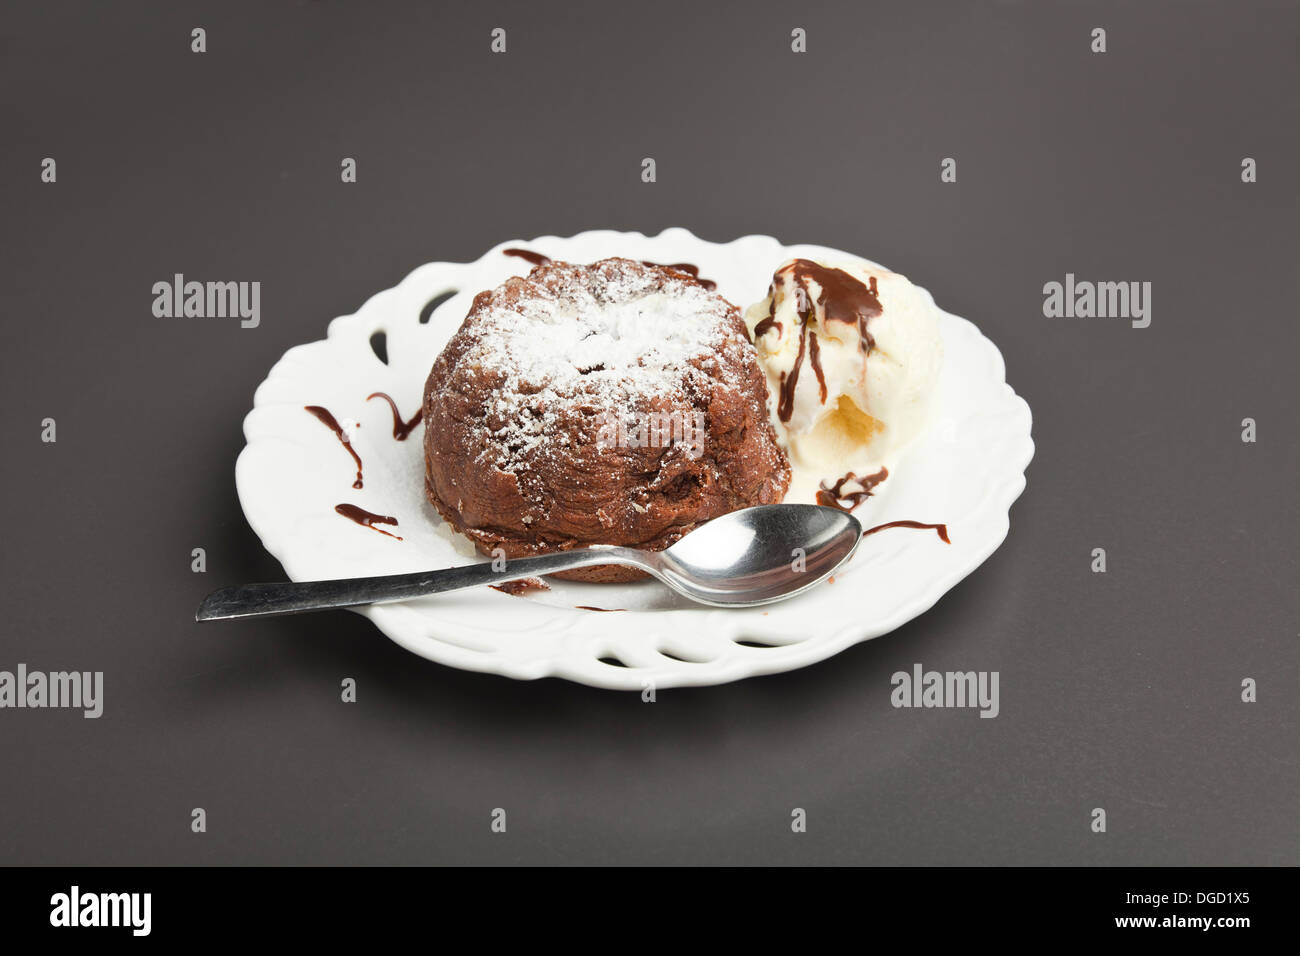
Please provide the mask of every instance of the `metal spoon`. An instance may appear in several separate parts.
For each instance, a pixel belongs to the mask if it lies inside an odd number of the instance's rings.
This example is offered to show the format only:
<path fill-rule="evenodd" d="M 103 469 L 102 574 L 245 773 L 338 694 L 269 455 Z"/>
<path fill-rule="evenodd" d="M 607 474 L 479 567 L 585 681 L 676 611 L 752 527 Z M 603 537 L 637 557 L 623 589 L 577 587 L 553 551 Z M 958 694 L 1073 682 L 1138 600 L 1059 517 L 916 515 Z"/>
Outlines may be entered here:
<path fill-rule="evenodd" d="M 831 574 L 852 556 L 863 534 L 856 518 L 836 509 L 812 505 L 787 504 L 752 507 L 713 519 L 665 550 L 656 552 L 604 545 L 506 561 L 502 570 L 493 570 L 493 562 L 409 574 L 309 582 L 252 584 L 215 591 L 204 599 L 195 615 L 197 621 L 260 617 L 407 600 L 421 596 L 603 564 L 629 565 L 646 571 L 678 593 L 700 603 L 722 607 L 746 607 L 776 602 L 807 590 Z"/>

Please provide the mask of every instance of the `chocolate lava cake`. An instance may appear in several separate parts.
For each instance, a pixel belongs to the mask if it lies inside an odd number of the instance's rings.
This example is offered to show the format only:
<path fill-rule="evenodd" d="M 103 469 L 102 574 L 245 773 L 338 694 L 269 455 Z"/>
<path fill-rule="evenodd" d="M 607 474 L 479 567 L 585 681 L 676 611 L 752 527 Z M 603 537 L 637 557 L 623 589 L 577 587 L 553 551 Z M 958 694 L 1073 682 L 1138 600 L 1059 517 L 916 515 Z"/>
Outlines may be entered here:
<path fill-rule="evenodd" d="M 599 543 L 660 550 L 709 519 L 747 506 L 781 502 L 789 484 L 790 470 L 768 417 L 765 379 L 737 308 L 683 271 L 610 257 L 587 266 L 551 261 L 476 297 L 466 319 L 434 363 L 424 391 L 426 493 L 441 515 L 487 554 L 500 547 L 508 558 L 522 557 Z M 607 565 L 560 574 L 577 580 L 624 581 L 644 576 L 636 569 Z"/>

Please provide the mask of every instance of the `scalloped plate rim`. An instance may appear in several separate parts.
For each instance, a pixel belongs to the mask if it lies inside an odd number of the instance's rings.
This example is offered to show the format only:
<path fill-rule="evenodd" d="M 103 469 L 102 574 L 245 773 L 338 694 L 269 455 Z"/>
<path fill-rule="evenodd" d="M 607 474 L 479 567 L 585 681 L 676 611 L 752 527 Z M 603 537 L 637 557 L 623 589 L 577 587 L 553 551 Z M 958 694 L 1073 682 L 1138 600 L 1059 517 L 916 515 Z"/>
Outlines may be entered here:
<path fill-rule="evenodd" d="M 934 606 L 949 590 L 979 567 L 1002 545 L 1010 531 L 1009 510 L 1026 486 L 1025 471 L 1033 457 L 1032 416 L 1028 405 L 1005 380 L 1005 363 L 999 349 L 968 320 L 939 309 L 946 321 L 959 323 L 996 357 L 1001 389 L 998 398 L 1015 420 L 1018 455 L 1006 463 L 1005 481 L 983 499 L 974 517 L 994 519 L 972 554 L 895 607 L 892 614 L 866 625 L 851 621 L 820 637 L 760 648 L 741 647 L 734 642 L 751 638 L 773 642 L 773 632 L 754 625 L 734 630 L 724 639 L 738 651 L 720 667 L 718 661 L 686 662 L 664 658 L 658 667 L 613 667 L 603 664 L 595 673 L 553 659 L 522 662 L 470 649 L 475 629 L 441 624 L 446 633 L 437 638 L 409 632 L 405 618 L 420 612 L 402 604 L 352 609 L 370 620 L 395 643 L 418 655 L 450 667 L 526 680 L 552 676 L 608 689 L 641 690 L 648 679 L 657 688 L 712 685 L 796 669 L 827 659 L 850 646 L 891 632 Z M 435 261 L 414 268 L 398 284 L 370 295 L 356 311 L 329 321 L 325 338 L 293 346 L 282 355 L 255 390 L 253 407 L 242 422 L 246 443 L 236 462 L 236 482 L 245 517 L 265 548 L 298 581 L 292 537 L 269 527 L 247 499 L 252 493 L 246 479 L 256 445 L 272 440 L 271 436 L 254 434 L 259 409 L 283 403 L 269 400 L 269 387 L 286 369 L 295 353 L 345 337 L 354 325 L 361 326 L 387 299 L 441 267 L 472 269 L 501 254 L 501 249 L 607 240 L 614 243 L 684 241 L 719 249 L 752 242 L 773 243 L 782 250 L 814 249 L 845 257 L 864 258 L 827 247 L 803 243 L 787 245 L 769 235 L 749 234 L 723 244 L 701 239 L 678 226 L 652 237 L 639 232 L 589 230 L 567 237 L 548 235 L 499 243 L 476 259 L 463 262 Z M 579 626 L 583 618 L 604 617 L 588 612 L 577 613 L 487 591 L 495 609 L 522 611 L 525 604 L 534 616 L 542 609 L 550 624 Z M 625 621 L 651 617 L 665 620 L 681 615 L 736 615 L 733 611 L 688 608 L 662 611 L 630 611 L 620 618 Z M 639 629 L 654 635 L 654 644 L 663 644 L 662 625 Z"/>

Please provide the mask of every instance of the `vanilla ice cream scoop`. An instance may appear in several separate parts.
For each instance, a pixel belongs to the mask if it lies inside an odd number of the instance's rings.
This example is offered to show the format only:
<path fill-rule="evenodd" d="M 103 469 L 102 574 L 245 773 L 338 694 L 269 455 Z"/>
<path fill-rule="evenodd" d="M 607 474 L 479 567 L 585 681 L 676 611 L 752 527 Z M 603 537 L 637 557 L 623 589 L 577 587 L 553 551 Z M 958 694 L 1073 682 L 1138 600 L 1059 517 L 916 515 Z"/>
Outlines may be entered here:
<path fill-rule="evenodd" d="M 942 349 L 935 307 L 905 276 L 859 262 L 832 265 L 807 259 L 793 259 L 776 270 L 767 297 L 746 310 L 745 318 L 770 385 L 772 419 L 794 466 L 832 481 L 847 472 L 875 468 L 893 456 L 924 427 L 942 361 Z"/>

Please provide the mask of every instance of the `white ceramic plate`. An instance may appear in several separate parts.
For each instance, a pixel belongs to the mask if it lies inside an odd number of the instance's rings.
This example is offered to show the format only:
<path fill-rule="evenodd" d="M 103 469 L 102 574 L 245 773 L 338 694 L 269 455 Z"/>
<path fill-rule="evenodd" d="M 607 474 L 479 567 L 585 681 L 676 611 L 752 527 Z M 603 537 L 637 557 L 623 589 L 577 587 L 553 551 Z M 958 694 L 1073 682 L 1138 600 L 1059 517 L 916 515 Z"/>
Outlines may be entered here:
<path fill-rule="evenodd" d="M 1033 453 L 1030 409 L 1007 384 L 1000 351 L 966 319 L 940 313 L 945 359 L 932 421 L 856 514 L 866 527 L 900 519 L 947 523 L 950 546 L 928 531 L 890 530 L 868 537 L 836 579 L 792 600 L 762 608 L 726 610 L 695 606 L 651 582 L 615 586 L 552 581 L 553 590 L 520 598 L 486 588 L 360 610 L 394 641 L 418 655 L 455 667 L 525 679 L 556 676 L 595 686 L 623 689 L 713 684 L 805 666 L 896 628 L 924 611 L 992 554 L 1008 533 L 1010 506 L 1025 486 L 1024 471 Z M 258 389 L 244 427 L 247 444 L 236 465 L 237 488 L 248 522 L 293 580 L 305 580 L 409 572 L 482 560 L 440 520 L 423 496 L 422 425 L 405 441 L 395 441 L 388 404 L 367 395 L 386 391 L 408 418 L 419 408 L 428 369 L 468 310 L 474 295 L 530 268 L 501 250 L 517 246 L 576 263 L 617 255 L 666 263 L 694 262 L 726 298 L 744 308 L 764 295 L 774 266 L 794 256 L 839 260 L 860 257 L 814 245 L 783 246 L 771 237 L 749 236 L 722 245 L 704 241 L 679 228 L 656 236 L 603 231 L 504 243 L 472 263 L 432 263 L 419 267 L 397 286 L 372 296 L 356 314 L 333 320 L 326 339 L 290 349 Z M 355 467 L 335 436 L 303 408 L 324 405 L 344 425 L 364 463 L 364 488 L 353 490 Z M 400 541 L 354 523 L 334 511 L 341 502 L 397 519 Z M 379 360 L 370 342 L 376 332 L 385 332 L 388 363 Z M 453 292 L 420 322 L 429 302 Z M 608 614 L 578 608 L 583 605 L 622 611 Z"/>

